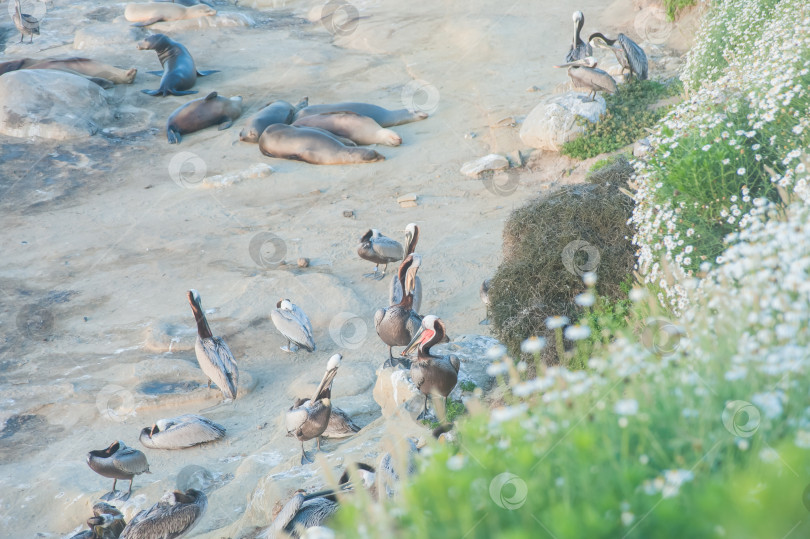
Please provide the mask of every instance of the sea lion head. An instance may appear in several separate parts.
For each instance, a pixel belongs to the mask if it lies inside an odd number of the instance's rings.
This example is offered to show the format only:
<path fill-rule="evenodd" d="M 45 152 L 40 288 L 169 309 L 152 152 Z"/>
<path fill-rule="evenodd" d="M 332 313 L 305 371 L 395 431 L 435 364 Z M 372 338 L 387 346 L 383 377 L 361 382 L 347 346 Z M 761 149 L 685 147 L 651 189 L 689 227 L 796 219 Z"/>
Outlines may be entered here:
<path fill-rule="evenodd" d="M 145 38 L 137 43 L 137 48 L 140 50 L 155 50 L 165 48 L 169 45 L 168 41 L 169 39 L 166 35 L 158 33 L 150 35 Z"/>

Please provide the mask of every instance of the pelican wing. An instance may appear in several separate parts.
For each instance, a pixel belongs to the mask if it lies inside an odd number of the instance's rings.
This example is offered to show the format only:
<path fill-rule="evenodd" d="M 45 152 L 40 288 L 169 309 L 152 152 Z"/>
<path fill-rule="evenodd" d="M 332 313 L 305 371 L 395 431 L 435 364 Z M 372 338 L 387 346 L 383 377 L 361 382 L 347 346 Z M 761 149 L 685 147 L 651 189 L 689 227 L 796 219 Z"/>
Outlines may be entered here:
<path fill-rule="evenodd" d="M 305 501 L 298 511 L 284 529 L 285 532 L 290 533 L 316 526 L 320 526 L 336 512 L 338 508 L 338 504 L 325 497 L 319 497 Z"/>
<path fill-rule="evenodd" d="M 410 315 L 406 323 L 406 329 L 409 334 L 411 339 L 418 333 L 421 327 L 422 321 L 422 317 L 414 311 L 412 310 Z"/>
<path fill-rule="evenodd" d="M 401 260 L 404 256 L 404 248 L 399 242 L 380 234 L 378 237 L 372 239 L 371 246 L 374 253 L 379 257 L 388 259 L 391 261 Z"/>
<path fill-rule="evenodd" d="M 156 448 L 171 449 L 178 449 L 185 448 L 219 439 L 225 436 L 226 428 L 202 416 L 190 414 L 171 419 L 171 424 L 168 428 L 153 435 L 152 439 Z"/>
<path fill-rule="evenodd" d="M 389 306 L 399 304 L 402 300 L 402 295 L 403 293 L 401 283 L 397 275 L 393 275 L 389 288 Z M 413 302 L 412 308 L 415 312 L 419 312 L 421 308 L 421 303 L 422 287 L 420 278 L 416 276 L 414 281 Z"/>
<path fill-rule="evenodd" d="M 292 307 L 292 311 L 293 315 L 297 318 L 305 329 L 306 329 L 310 336 L 313 334 L 313 331 L 311 323 L 307 315 L 297 305 L 293 304 Z"/>
<path fill-rule="evenodd" d="M 619 34 L 618 39 L 627 59 L 630 70 L 640 79 L 645 81 L 648 77 L 648 63 L 646 55 L 642 48 L 632 40 L 623 34 Z"/>
<path fill-rule="evenodd" d="M 237 394 L 238 378 L 238 369 L 234 358 L 226 343 L 219 337 L 202 339 L 198 336 L 195 347 L 195 352 L 200 366 L 205 375 L 222 391 L 224 398 L 235 399 Z"/>
<path fill-rule="evenodd" d="M 314 351 L 315 347 L 314 339 L 312 335 L 312 329 L 308 319 L 304 313 L 296 307 L 297 311 L 301 313 L 304 317 L 306 321 L 302 321 L 296 313 L 296 310 L 290 311 L 283 309 L 273 309 L 271 312 L 271 319 L 276 327 L 283 336 L 296 344 L 305 348 L 310 351 Z"/>
<path fill-rule="evenodd" d="M 304 502 L 304 494 L 299 492 L 294 495 L 284 506 L 273 521 L 272 525 L 263 532 L 257 536 L 257 539 L 275 539 L 281 531 L 285 529 L 287 525 L 291 522 L 298 512 Z"/>
<path fill-rule="evenodd" d="M 192 529 L 204 511 L 205 507 L 198 504 L 176 504 L 172 505 L 166 502 L 160 502 L 155 505 L 144 515 L 136 518 L 122 532 L 120 539 L 173 539 L 179 537 Z"/>
<path fill-rule="evenodd" d="M 322 436 L 326 438 L 331 438 L 335 439 L 348 437 L 360 431 L 360 427 L 356 425 L 348 414 L 338 407 L 332 406 L 332 408 L 327 429 L 323 432 Z"/>
<path fill-rule="evenodd" d="M 309 402 L 307 399 L 306 403 L 296 407 L 292 407 L 286 412 L 285 421 L 287 432 L 296 436 L 308 419 L 310 410 L 307 404 Z"/>
<path fill-rule="evenodd" d="M 138 450 L 124 446 L 122 446 L 118 451 L 111 456 L 111 461 L 114 468 L 122 472 L 129 474 L 139 474 L 149 471 L 149 466 L 145 454 Z"/>

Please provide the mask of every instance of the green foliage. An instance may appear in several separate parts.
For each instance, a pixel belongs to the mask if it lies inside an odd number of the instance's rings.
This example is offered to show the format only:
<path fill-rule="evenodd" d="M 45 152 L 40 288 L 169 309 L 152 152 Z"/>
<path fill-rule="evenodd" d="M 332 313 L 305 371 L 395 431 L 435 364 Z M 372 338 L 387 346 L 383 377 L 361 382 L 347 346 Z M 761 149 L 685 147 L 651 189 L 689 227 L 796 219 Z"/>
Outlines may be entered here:
<path fill-rule="evenodd" d="M 459 400 L 448 398 L 447 402 L 447 406 L 443 414 L 439 411 L 442 421 L 437 421 L 423 420 L 422 423 L 432 429 L 434 429 L 444 423 L 453 423 L 467 412 L 463 403 Z M 443 403 L 439 403 L 438 407 L 443 409 Z M 434 397 L 434 403 L 436 403 L 439 397 Z M 469 382 L 467 383 L 472 385 L 474 389 L 475 383 Z"/>
<path fill-rule="evenodd" d="M 663 0 L 663 6 L 666 11 L 668 19 L 671 21 L 674 21 L 676 16 L 679 11 L 687 7 L 692 6 L 696 4 L 696 0 Z"/>
<path fill-rule="evenodd" d="M 601 119 L 595 124 L 582 120 L 586 130 L 582 136 L 563 145 L 561 153 L 579 159 L 586 159 L 600 154 L 614 151 L 630 144 L 644 136 L 644 128 L 650 128 L 667 112 L 668 107 L 662 106 L 656 108 L 652 106 L 661 99 L 678 94 L 681 88 L 680 83 L 675 81 L 665 84 L 649 80 L 643 81 L 634 78 L 622 86 L 616 94 L 605 96 L 607 108 Z"/>
<path fill-rule="evenodd" d="M 467 381 L 461 382 L 459 385 L 460 389 L 465 392 L 472 392 L 477 387 L 475 383 L 472 381 Z"/>
<path fill-rule="evenodd" d="M 606 167 L 615 163 L 619 160 L 623 158 L 629 162 L 633 157 L 630 152 L 625 152 L 609 156 L 598 160 L 590 167 L 588 174 L 590 179 L 590 176 Z"/>

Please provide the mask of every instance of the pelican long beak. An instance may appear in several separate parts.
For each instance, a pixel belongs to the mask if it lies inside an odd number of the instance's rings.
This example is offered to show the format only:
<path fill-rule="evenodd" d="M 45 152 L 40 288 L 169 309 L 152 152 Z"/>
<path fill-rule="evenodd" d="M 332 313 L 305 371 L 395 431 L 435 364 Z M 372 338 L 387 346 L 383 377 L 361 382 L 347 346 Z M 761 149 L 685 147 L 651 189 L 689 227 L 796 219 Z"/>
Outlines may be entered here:
<path fill-rule="evenodd" d="M 338 371 L 338 367 L 335 367 L 326 371 L 323 378 L 310 402 L 314 403 L 319 399 L 322 393 L 325 389 L 330 387 Z"/>
<path fill-rule="evenodd" d="M 152 424 L 154 425 L 151 427 L 149 435 L 150 437 L 151 438 L 156 431 L 160 431 L 159 430 L 156 424 Z"/>
<path fill-rule="evenodd" d="M 419 345 L 423 341 L 422 336 L 425 332 L 426 328 L 424 326 L 420 326 L 420 329 L 403 351 L 402 350 L 401 356 L 404 357 L 413 352 Z M 431 337 L 433 335 L 428 335 L 427 338 Z"/>
<path fill-rule="evenodd" d="M 560 68 L 580 66 L 589 67 L 596 67 L 597 63 L 594 57 L 588 56 L 590 57 L 583 58 L 570 62 L 559 65 L 553 66 L 556 68 Z"/>

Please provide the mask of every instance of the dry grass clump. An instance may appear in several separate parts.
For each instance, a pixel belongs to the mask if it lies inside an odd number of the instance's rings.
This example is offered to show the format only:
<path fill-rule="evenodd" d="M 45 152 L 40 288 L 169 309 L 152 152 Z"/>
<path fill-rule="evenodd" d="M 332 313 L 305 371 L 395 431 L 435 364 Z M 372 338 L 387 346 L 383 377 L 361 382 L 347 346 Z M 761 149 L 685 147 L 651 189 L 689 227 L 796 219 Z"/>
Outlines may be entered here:
<path fill-rule="evenodd" d="M 608 159 L 606 163 L 599 167 L 594 166 L 586 178 L 586 181 L 592 184 L 603 185 L 608 185 L 627 188 L 627 184 L 629 179 L 634 172 L 634 168 L 624 154 L 620 154 Z"/>
<path fill-rule="evenodd" d="M 583 184 L 564 186 L 513 211 L 504 229 L 504 260 L 492 280 L 489 294 L 491 319 L 496 336 L 507 346 L 513 357 L 520 356 L 520 342 L 533 335 L 546 337 L 547 345 L 543 352 L 545 363 L 554 363 L 557 357 L 553 335 L 546 327 L 545 320 L 552 316 L 565 316 L 575 322 L 583 310 L 573 299 L 585 290 L 581 274 L 591 270 L 598 275 L 597 290 L 599 295 L 614 299 L 622 297 L 620 286 L 628 277 L 635 262 L 634 251 L 629 239 L 633 232 L 627 223 L 633 208 L 633 201 L 617 188 L 627 181 L 613 181 L 609 184 Z"/>

